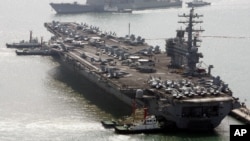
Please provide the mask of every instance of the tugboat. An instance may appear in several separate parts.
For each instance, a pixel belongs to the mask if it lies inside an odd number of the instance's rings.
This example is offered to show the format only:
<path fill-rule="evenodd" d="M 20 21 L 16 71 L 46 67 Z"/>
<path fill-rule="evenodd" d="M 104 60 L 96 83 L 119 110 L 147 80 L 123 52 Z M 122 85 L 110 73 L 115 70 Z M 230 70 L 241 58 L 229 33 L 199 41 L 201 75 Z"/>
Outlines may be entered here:
<path fill-rule="evenodd" d="M 146 118 L 140 122 L 136 123 L 130 124 L 119 125 L 114 127 L 116 133 L 123 134 L 127 134 L 144 133 L 154 133 L 159 132 L 163 129 L 159 122 L 157 120 L 155 116 L 153 115 L 149 116 L 146 116 Z"/>
<path fill-rule="evenodd" d="M 30 31 L 30 39 L 29 41 L 25 41 L 23 40 L 18 43 L 10 43 L 12 44 L 6 43 L 7 48 L 34 48 L 43 46 L 40 44 L 42 43 L 39 43 L 37 38 L 33 39 L 32 35 L 32 31 Z"/>
<path fill-rule="evenodd" d="M 185 3 L 189 6 L 187 7 L 199 7 L 209 5 L 210 5 L 212 4 L 208 2 L 204 2 L 203 0 L 194 0 L 191 2 L 189 2 Z"/>
<path fill-rule="evenodd" d="M 155 115 L 148 115 L 148 109 L 146 108 L 140 109 L 136 109 L 134 105 L 133 108 L 133 115 L 132 113 L 133 120 L 130 122 L 124 122 L 124 124 L 118 124 L 114 126 L 115 132 L 119 134 L 128 134 L 145 133 L 155 133 L 159 132 L 163 129 L 164 125 L 164 123 L 161 124 L 158 120 Z M 143 110 L 143 114 L 142 112 L 141 110 Z M 144 117 L 141 117 L 142 116 Z"/>

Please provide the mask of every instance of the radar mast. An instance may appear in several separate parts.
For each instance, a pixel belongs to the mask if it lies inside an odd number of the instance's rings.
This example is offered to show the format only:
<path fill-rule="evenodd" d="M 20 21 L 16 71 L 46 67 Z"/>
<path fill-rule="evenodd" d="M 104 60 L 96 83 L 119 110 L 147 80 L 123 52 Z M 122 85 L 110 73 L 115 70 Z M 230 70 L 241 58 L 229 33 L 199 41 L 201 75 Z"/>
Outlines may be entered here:
<path fill-rule="evenodd" d="M 198 70 L 196 66 L 199 62 L 199 58 L 203 57 L 202 53 L 199 53 L 198 50 L 199 44 L 198 46 L 197 42 L 202 42 L 198 38 L 199 33 L 204 31 L 201 27 L 198 29 L 194 29 L 194 26 L 197 24 L 203 23 L 203 21 L 197 19 L 204 16 L 196 13 L 194 13 L 194 9 L 192 7 L 189 14 L 185 14 L 179 15 L 177 16 L 185 18 L 188 20 L 178 21 L 178 23 L 186 24 L 186 28 L 177 30 L 177 37 L 174 39 L 168 39 L 167 42 L 166 49 L 167 55 L 171 57 L 171 63 L 172 67 L 180 68 L 184 68 L 185 72 L 186 75 L 193 76 L 199 75 L 199 72 L 196 71 Z M 187 40 L 184 39 L 184 35 L 186 31 L 187 35 Z"/>

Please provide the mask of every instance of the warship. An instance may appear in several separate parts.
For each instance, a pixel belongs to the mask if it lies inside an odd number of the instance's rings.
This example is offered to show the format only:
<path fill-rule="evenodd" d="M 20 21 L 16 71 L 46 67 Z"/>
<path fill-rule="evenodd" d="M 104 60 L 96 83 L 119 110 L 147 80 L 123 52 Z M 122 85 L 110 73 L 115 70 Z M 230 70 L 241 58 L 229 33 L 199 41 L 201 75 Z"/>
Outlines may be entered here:
<path fill-rule="evenodd" d="M 72 3 L 50 3 L 51 7 L 59 14 L 69 14 L 76 13 L 95 12 L 125 12 L 133 10 L 140 10 L 152 8 L 157 8 L 176 7 L 181 7 L 182 5 L 182 1 L 180 0 L 86 0 L 86 4 L 80 4 L 76 2 Z"/>
<path fill-rule="evenodd" d="M 207 130 L 216 128 L 225 117 L 232 110 L 240 107 L 239 99 L 234 97 L 233 93 L 227 84 L 218 76 L 214 76 L 210 73 L 214 65 L 202 66 L 200 59 L 204 56 L 198 50 L 201 41 L 196 33 L 204 31 L 202 28 L 195 29 L 196 24 L 203 23 L 197 19 L 203 16 L 193 12 L 195 9 L 191 9 L 189 14 L 183 14 L 178 16 L 185 19 L 178 22 L 188 25 L 183 29 L 178 29 L 175 37 L 166 40 L 166 50 L 162 51 L 159 46 L 151 46 L 146 43 L 144 38 L 130 34 L 123 37 L 117 37 L 114 32 L 102 32 L 98 27 L 84 23 L 64 22 L 55 21 L 44 23 L 44 26 L 54 35 L 50 41 L 52 47 L 53 57 L 60 64 L 71 71 L 82 79 L 86 79 L 106 92 L 101 94 L 108 94 L 112 95 L 123 102 L 132 107 L 132 103 L 136 103 L 136 107 L 148 108 L 148 114 L 153 115 L 160 121 L 164 121 L 166 125 L 173 126 L 183 129 Z"/>
<path fill-rule="evenodd" d="M 202 0 L 194 0 L 190 2 L 185 3 L 189 6 L 187 7 L 199 7 L 208 5 L 212 5 L 211 4 L 210 2 L 206 2 Z"/>
<path fill-rule="evenodd" d="M 50 54 L 51 56 L 51 50 L 48 48 L 42 47 L 38 47 L 40 48 L 36 48 L 22 49 L 18 49 L 15 51 L 17 55 L 45 55 L 43 56 L 47 55 L 49 56 Z"/>
<path fill-rule="evenodd" d="M 41 45 L 42 41 L 41 42 L 40 44 L 37 38 L 33 38 L 32 35 L 32 31 L 30 31 L 30 37 L 29 41 L 25 41 L 23 40 L 18 43 L 6 43 L 6 47 L 9 48 L 32 48 L 41 47 L 42 45 L 42 43 Z"/>

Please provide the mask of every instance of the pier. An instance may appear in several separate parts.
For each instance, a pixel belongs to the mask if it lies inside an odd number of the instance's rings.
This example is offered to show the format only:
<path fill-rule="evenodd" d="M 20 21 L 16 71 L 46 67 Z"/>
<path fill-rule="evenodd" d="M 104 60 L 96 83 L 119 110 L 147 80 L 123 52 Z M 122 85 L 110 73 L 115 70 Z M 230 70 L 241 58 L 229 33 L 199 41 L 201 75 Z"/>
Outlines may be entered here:
<path fill-rule="evenodd" d="M 229 114 L 229 115 L 242 122 L 245 124 L 250 125 L 250 109 L 248 108 L 243 104 L 240 108 L 232 110 Z"/>

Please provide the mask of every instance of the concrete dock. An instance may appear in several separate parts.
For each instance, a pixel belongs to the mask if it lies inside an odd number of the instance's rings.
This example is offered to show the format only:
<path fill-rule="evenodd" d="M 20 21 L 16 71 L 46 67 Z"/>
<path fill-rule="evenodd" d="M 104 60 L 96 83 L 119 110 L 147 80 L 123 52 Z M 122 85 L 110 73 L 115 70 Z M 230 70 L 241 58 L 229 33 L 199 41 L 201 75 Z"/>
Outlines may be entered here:
<path fill-rule="evenodd" d="M 243 107 L 236 109 L 233 110 L 228 114 L 238 120 L 243 122 L 244 123 L 248 125 L 250 124 L 250 109 L 248 108 L 244 105 L 241 106 Z"/>

